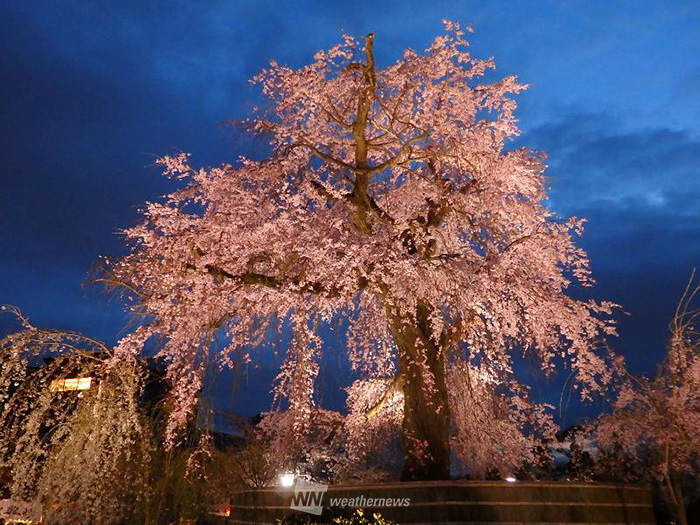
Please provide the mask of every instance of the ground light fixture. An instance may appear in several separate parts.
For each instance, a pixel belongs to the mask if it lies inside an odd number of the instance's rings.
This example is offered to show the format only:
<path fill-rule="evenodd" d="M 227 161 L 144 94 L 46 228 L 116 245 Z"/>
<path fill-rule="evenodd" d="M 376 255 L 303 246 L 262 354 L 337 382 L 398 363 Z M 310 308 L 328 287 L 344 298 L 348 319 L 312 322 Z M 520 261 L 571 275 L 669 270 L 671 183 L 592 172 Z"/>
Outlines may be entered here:
<path fill-rule="evenodd" d="M 509 483 L 513 483 L 517 481 L 517 479 L 515 477 L 511 476 L 505 478 L 505 481 Z"/>
<path fill-rule="evenodd" d="M 294 473 L 290 473 L 289 472 L 281 474 L 280 473 L 279 480 L 279 485 L 283 487 L 292 487 L 294 484 L 296 476 Z"/>

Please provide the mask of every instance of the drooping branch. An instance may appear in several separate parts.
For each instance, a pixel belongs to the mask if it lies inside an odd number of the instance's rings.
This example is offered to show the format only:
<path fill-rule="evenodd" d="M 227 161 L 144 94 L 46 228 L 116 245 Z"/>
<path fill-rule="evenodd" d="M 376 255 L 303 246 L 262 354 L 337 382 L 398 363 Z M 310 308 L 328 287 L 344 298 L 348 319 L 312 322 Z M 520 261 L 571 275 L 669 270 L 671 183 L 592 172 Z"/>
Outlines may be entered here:
<path fill-rule="evenodd" d="M 90 353 L 100 352 L 106 355 L 112 355 L 112 350 L 102 342 L 78 332 L 58 330 L 42 329 L 35 326 L 29 320 L 17 307 L 10 305 L 0 305 L 0 311 L 9 313 L 17 318 L 24 330 L 18 334 L 12 334 L 0 340 L 0 349 L 16 344 L 19 338 L 43 348 L 54 347 L 58 348 L 65 347 L 89 357 Z M 88 347 L 77 346 L 81 344 Z"/>

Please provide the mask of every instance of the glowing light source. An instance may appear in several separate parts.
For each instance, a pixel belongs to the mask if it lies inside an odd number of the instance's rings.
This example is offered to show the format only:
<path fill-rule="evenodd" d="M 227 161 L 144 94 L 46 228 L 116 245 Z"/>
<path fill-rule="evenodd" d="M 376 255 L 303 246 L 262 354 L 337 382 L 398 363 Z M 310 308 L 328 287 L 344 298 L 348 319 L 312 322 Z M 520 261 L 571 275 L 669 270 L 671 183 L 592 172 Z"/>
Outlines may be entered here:
<path fill-rule="evenodd" d="M 295 481 L 295 477 L 296 477 L 294 473 L 284 473 L 279 476 L 279 482 L 280 486 L 285 487 L 291 487 L 293 486 Z"/>
<path fill-rule="evenodd" d="M 85 377 L 83 378 L 59 379 L 51 381 L 48 389 L 52 392 L 75 391 L 82 390 L 89 390 L 92 385 L 92 377 Z"/>
<path fill-rule="evenodd" d="M 231 516 L 232 510 L 230 505 L 231 504 L 227 503 L 225 504 L 213 505 L 208 508 L 209 514 L 218 516 L 229 517 Z"/>
<path fill-rule="evenodd" d="M 513 483 L 517 481 L 518 480 L 514 477 L 510 476 L 508 477 L 506 477 L 505 480 L 506 481 L 510 483 Z"/>

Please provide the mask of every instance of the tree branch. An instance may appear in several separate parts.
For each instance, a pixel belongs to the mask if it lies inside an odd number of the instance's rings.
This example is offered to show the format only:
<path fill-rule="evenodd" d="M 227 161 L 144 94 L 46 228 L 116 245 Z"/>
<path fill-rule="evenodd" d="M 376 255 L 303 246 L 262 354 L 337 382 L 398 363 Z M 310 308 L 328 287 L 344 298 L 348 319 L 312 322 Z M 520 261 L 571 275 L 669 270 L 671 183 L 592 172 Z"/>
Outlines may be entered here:
<path fill-rule="evenodd" d="M 387 389 L 376 404 L 369 409 L 364 415 L 367 420 L 371 419 L 381 411 L 394 393 L 403 391 L 404 378 L 402 374 L 397 374 L 390 383 Z"/>

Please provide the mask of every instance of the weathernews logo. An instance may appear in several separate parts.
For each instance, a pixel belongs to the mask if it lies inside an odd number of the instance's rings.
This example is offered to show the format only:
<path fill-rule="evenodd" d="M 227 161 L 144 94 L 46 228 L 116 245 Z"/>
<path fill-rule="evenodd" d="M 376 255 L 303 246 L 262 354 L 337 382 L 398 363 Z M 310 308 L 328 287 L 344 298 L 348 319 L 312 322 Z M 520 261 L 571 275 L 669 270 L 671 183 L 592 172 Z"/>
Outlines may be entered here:
<path fill-rule="evenodd" d="M 323 508 L 322 502 L 324 494 L 327 490 L 328 486 L 306 480 L 302 478 L 297 478 L 294 487 L 294 494 L 289 508 L 316 515 L 321 515 Z"/>
<path fill-rule="evenodd" d="M 291 509 L 321 516 L 323 508 L 323 499 L 328 487 L 327 485 L 316 483 L 300 477 L 295 479 L 294 490 L 290 507 Z M 354 497 L 332 498 L 329 499 L 329 507 L 352 508 L 375 507 L 405 507 L 410 505 L 410 498 L 368 498 L 363 495 Z"/>

